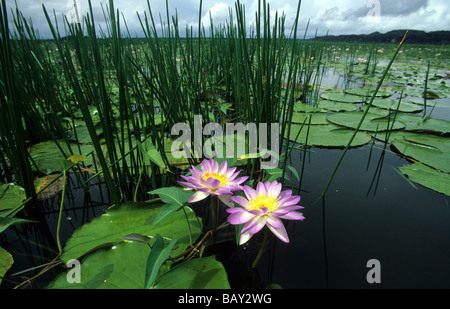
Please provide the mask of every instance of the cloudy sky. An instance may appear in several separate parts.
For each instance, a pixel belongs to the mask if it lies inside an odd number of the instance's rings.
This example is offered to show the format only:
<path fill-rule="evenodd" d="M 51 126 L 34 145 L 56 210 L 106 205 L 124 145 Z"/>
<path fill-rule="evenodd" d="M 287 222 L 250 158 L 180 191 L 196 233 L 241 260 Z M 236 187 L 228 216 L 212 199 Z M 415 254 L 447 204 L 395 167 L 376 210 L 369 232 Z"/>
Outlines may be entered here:
<path fill-rule="evenodd" d="M 450 11 L 449 0 L 303 0 L 301 4 L 299 27 L 299 33 L 303 34 L 309 19 L 308 36 L 313 36 L 317 30 L 318 35 L 324 35 L 328 31 L 330 35 L 349 34 L 366 34 L 378 31 L 383 33 L 395 29 L 412 29 L 429 31 L 442 30 L 450 30 Z M 34 27 L 38 29 L 41 37 L 49 37 L 49 29 L 42 8 L 43 3 L 48 12 L 60 19 L 63 15 L 75 17 L 73 6 L 74 0 L 6 0 L 8 9 L 15 8 L 15 1 L 25 17 L 32 19 Z M 185 26 L 192 26 L 195 31 L 198 26 L 199 6 L 200 0 L 168 0 L 169 16 L 178 15 L 180 33 L 184 32 Z M 140 36 L 141 27 L 137 17 L 138 12 L 142 17 L 145 12 L 149 12 L 146 0 L 114 0 L 114 5 L 123 15 L 132 36 Z M 201 15 L 203 24 L 209 28 L 209 13 L 215 25 L 229 22 L 230 8 L 235 15 L 235 0 L 203 0 Z M 277 12 L 286 16 L 286 28 L 290 30 L 296 14 L 298 4 L 297 0 L 268 0 L 272 16 Z M 95 20 L 98 26 L 106 30 L 102 8 L 106 8 L 109 0 L 91 0 Z M 245 7 L 247 25 L 255 22 L 255 13 L 258 8 L 258 0 L 240 0 Z M 166 0 L 150 0 L 151 10 L 158 22 L 160 12 L 165 22 L 166 14 Z M 81 17 L 85 15 L 89 9 L 88 0 L 75 0 Z"/>

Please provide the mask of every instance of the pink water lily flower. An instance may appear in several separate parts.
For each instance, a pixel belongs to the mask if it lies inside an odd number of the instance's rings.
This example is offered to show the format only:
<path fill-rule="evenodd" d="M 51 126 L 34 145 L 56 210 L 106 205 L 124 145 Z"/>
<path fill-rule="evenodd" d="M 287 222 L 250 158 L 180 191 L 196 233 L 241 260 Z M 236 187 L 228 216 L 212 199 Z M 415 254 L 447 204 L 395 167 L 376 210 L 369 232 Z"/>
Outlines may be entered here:
<path fill-rule="evenodd" d="M 288 190 L 282 191 L 282 184 L 276 181 L 270 182 L 258 182 L 256 190 L 250 187 L 245 185 L 243 189 L 247 199 L 241 196 L 232 196 L 231 200 L 243 207 L 233 207 L 226 210 L 229 213 L 228 220 L 231 224 L 236 225 L 244 224 L 240 237 L 240 244 L 247 242 L 251 237 L 257 233 L 266 225 L 281 241 L 288 243 L 289 239 L 285 227 L 280 219 L 295 220 L 302 220 L 306 218 L 300 213 L 296 211 L 305 207 L 297 205 L 300 200 L 300 196 L 292 195 L 292 190 Z"/>
<path fill-rule="evenodd" d="M 240 185 L 249 178 L 245 176 L 237 178 L 240 172 L 235 172 L 236 167 L 230 168 L 228 166 L 227 161 L 223 161 L 219 166 L 218 162 L 212 159 L 204 159 L 201 163 L 201 171 L 192 165 L 190 170 L 191 176 L 181 176 L 186 182 L 179 181 L 180 184 L 192 189 L 197 190 L 188 200 L 189 203 L 193 203 L 202 200 L 210 195 L 214 196 L 218 196 L 220 200 L 228 206 L 234 206 L 230 198 L 234 191 L 238 191 L 244 188 Z"/>

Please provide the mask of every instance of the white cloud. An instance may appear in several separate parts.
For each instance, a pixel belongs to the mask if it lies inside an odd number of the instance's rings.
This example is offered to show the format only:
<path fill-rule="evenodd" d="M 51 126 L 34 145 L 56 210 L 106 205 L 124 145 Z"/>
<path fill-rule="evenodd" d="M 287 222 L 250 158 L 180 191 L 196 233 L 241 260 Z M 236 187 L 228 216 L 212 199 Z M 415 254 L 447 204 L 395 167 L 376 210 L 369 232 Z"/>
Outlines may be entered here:
<path fill-rule="evenodd" d="M 302 1 L 300 14 L 299 33 L 303 34 L 307 23 L 310 18 L 309 34 L 314 34 L 317 29 L 319 35 L 323 35 L 329 30 L 331 35 L 369 33 L 376 31 L 385 32 L 392 30 L 408 28 L 429 31 L 448 29 L 450 22 L 450 7 L 447 0 L 400 0 L 396 1 L 380 0 L 381 8 L 381 23 L 371 23 L 366 16 L 370 9 L 367 5 L 368 0 L 318 0 L 314 1 Z M 178 15 L 180 32 L 184 34 L 184 28 L 189 24 L 196 32 L 198 27 L 199 9 L 199 0 L 169 0 L 169 16 Z M 203 0 L 202 4 L 201 21 L 208 30 L 209 24 L 209 11 L 215 25 L 229 21 L 229 11 L 231 7 L 235 19 L 235 0 Z M 138 12 L 143 18 L 145 10 L 148 14 L 147 0 L 114 0 L 115 7 L 124 15 L 131 35 L 138 33 L 142 30 L 135 12 Z M 31 17 L 34 25 L 42 35 L 49 35 L 49 29 L 42 10 L 41 3 L 33 0 L 17 0 L 18 6 L 26 18 Z M 286 30 L 288 35 L 296 15 L 298 0 L 267 0 L 270 6 L 271 21 L 272 25 L 276 11 L 280 17 L 284 12 L 286 19 Z M 49 13 L 53 16 L 53 9 L 58 18 L 69 11 L 72 0 L 41 0 L 45 5 Z M 166 1 L 150 1 L 153 15 L 156 23 L 160 24 L 160 14 L 163 21 L 166 22 Z M 240 0 L 245 7 L 247 25 L 255 22 L 255 13 L 258 9 L 258 0 Z M 106 8 L 108 0 L 97 1 L 92 0 L 95 20 L 104 27 L 103 14 L 100 3 Z M 88 0 L 80 0 L 81 15 L 85 15 L 88 10 Z M 6 0 L 7 6 L 15 9 L 15 0 Z"/>

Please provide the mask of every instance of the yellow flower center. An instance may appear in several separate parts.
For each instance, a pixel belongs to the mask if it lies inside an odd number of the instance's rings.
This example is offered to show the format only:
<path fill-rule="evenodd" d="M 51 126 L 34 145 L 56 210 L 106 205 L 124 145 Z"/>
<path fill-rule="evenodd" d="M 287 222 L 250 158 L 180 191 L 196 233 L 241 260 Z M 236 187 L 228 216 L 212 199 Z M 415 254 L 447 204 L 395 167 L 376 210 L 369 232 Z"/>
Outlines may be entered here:
<path fill-rule="evenodd" d="M 270 213 L 278 208 L 277 196 L 273 195 L 270 196 L 266 194 L 259 194 L 254 198 L 249 200 L 249 201 L 247 208 L 249 210 L 256 210 L 254 209 L 260 210 L 261 207 L 266 207 Z"/>
<path fill-rule="evenodd" d="M 207 172 L 204 172 L 202 176 L 201 176 L 204 181 L 205 179 L 205 181 L 212 177 L 213 178 L 219 180 L 220 182 L 219 186 L 222 186 L 227 184 L 228 182 L 228 176 L 227 178 L 226 174 L 219 174 L 216 172 L 211 173 Z"/>

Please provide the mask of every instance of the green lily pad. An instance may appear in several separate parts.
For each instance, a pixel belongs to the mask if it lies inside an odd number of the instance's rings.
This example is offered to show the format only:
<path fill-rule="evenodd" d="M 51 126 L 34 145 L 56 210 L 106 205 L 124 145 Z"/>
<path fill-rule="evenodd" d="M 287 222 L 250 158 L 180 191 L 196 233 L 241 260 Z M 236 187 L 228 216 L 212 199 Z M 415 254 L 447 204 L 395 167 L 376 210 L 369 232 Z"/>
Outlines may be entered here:
<path fill-rule="evenodd" d="M 172 239 L 178 239 L 178 249 L 174 250 L 174 254 L 178 254 L 184 251 L 186 247 L 200 235 L 201 229 L 201 222 L 190 208 L 185 206 L 184 209 L 189 220 L 190 221 L 186 221 L 185 213 L 181 210 L 162 220 L 150 230 L 153 222 L 157 215 L 165 204 L 161 203 L 155 204 L 127 202 L 109 211 L 77 229 L 69 239 L 65 245 L 61 259 L 66 262 L 71 259 L 78 259 L 87 253 L 104 245 L 108 245 L 118 242 L 120 237 L 134 233 L 150 236 L 155 236 L 157 233 L 164 237 Z M 189 234 L 189 225 L 192 234 L 190 239 Z"/>
<path fill-rule="evenodd" d="M 21 187 L 12 183 L 4 184 L 0 185 L 0 212 L 4 210 L 14 209 L 22 203 L 26 199 L 26 195 L 25 190 Z"/>
<path fill-rule="evenodd" d="M 411 131 L 417 131 L 446 134 L 450 132 L 450 121 L 442 119 L 431 118 L 429 117 L 424 118 L 419 115 L 406 114 L 400 113 L 397 116 L 397 120 L 405 124 L 404 130 Z"/>
<path fill-rule="evenodd" d="M 406 135 L 403 131 L 396 135 L 394 131 L 390 139 L 392 139 L 391 144 L 399 152 L 407 157 L 409 157 L 424 164 L 446 173 L 450 173 L 450 143 L 448 143 L 448 138 L 440 136 L 428 134 L 410 133 Z"/>
<path fill-rule="evenodd" d="M 11 267 L 12 266 L 14 262 L 13 258 L 9 252 L 1 247 L 0 248 L 0 285 L 2 281 L 2 278 Z"/>
<path fill-rule="evenodd" d="M 309 126 L 309 130 L 308 139 L 306 140 L 308 127 L 306 124 L 301 131 L 297 140 L 297 143 L 306 144 L 310 146 L 321 147 L 345 147 L 348 143 L 354 132 L 355 131 L 330 124 L 328 125 L 313 125 Z M 354 147 L 363 145 L 367 143 L 371 140 L 371 136 L 363 132 L 358 132 L 352 142 L 351 146 Z M 289 140 L 294 141 L 302 125 L 292 124 Z"/>
<path fill-rule="evenodd" d="M 373 94 L 375 90 L 376 89 L 368 88 L 359 88 L 355 89 L 350 89 L 344 90 L 344 93 L 348 94 L 361 96 L 366 97 L 371 97 Z M 386 91 L 379 90 L 376 94 L 376 97 L 388 97 L 392 94 Z"/>
<path fill-rule="evenodd" d="M 48 141 L 39 143 L 32 146 L 30 154 L 38 169 L 41 172 L 48 175 L 52 173 L 58 172 L 62 172 L 64 169 L 64 165 L 62 162 L 72 155 L 69 150 L 68 146 L 62 140 L 58 140 L 59 145 L 65 153 L 66 157 L 63 154 L 54 141 Z M 89 166 L 93 163 L 92 158 L 93 157 L 88 155 L 94 150 L 92 145 L 79 145 L 72 143 L 70 147 L 74 155 L 83 155 L 87 157 L 85 164 Z M 32 163 L 33 169 L 35 169 L 34 165 Z M 79 146 L 81 150 L 81 154 L 79 150 Z"/>
<path fill-rule="evenodd" d="M 375 114 L 367 113 L 367 114 L 359 130 L 375 132 L 379 131 L 377 132 L 391 130 L 389 129 L 396 130 L 401 129 L 405 127 L 403 123 L 397 120 L 392 124 L 392 119 Z M 331 114 L 327 117 L 327 120 L 334 124 L 354 129 L 356 129 L 363 115 L 363 112 L 344 112 Z"/>
<path fill-rule="evenodd" d="M 400 167 L 399 168 L 403 174 L 407 175 L 410 180 L 433 190 L 450 196 L 450 174 L 441 172 L 427 166 L 418 162 Z"/>
<path fill-rule="evenodd" d="M 85 257 L 82 262 L 80 268 L 80 283 L 70 283 L 66 278 L 71 275 L 67 273 L 61 273 L 54 281 L 49 284 L 48 288 L 53 289 L 143 289 L 145 284 L 145 272 L 147 259 L 151 251 L 149 246 L 141 243 L 129 241 L 120 243 L 109 248 L 101 249 Z M 228 281 L 227 275 L 221 263 L 212 256 L 211 257 L 201 258 L 190 260 L 179 264 L 170 270 L 171 262 L 167 260 L 160 270 L 153 288 L 158 289 L 164 289 L 187 288 L 202 289 L 209 288 L 226 289 L 230 288 Z"/>
<path fill-rule="evenodd" d="M 320 100 L 318 104 L 318 108 L 319 107 L 326 110 L 339 112 L 340 111 L 356 111 L 358 107 L 355 105 L 347 103 L 331 101 L 327 100 Z"/>
<path fill-rule="evenodd" d="M 321 110 L 322 109 L 303 103 L 299 102 L 295 102 L 293 106 L 293 110 L 296 112 L 302 112 L 309 113 L 320 112 Z"/>
<path fill-rule="evenodd" d="M 200 258 L 184 262 L 178 265 L 157 279 L 153 287 L 155 289 L 229 289 L 230 287 L 227 274 L 222 264 L 215 259 L 213 255 L 208 257 Z"/>
<path fill-rule="evenodd" d="M 331 91 L 329 92 L 325 92 L 320 95 L 320 98 L 333 101 L 349 103 L 363 103 L 365 100 L 365 98 L 360 96 L 342 93 L 343 92 L 337 92 Z"/>
<path fill-rule="evenodd" d="M 80 265 L 80 278 L 79 283 L 67 280 L 69 273 L 64 272 L 57 276 L 55 280 L 49 284 L 47 288 L 54 289 L 143 289 L 145 281 L 145 271 L 147 258 L 150 252 L 149 246 L 138 242 L 129 241 L 119 243 L 106 248 L 100 249 L 86 256 L 82 261 Z"/>
<path fill-rule="evenodd" d="M 395 111 L 398 107 L 398 111 L 403 112 L 410 112 L 412 113 L 422 111 L 423 107 L 409 102 L 401 101 L 399 107 L 399 102 L 395 100 L 385 99 L 374 99 L 372 106 L 374 106 L 383 109 L 391 110 Z"/>
<path fill-rule="evenodd" d="M 301 124 L 305 122 L 305 124 L 309 124 L 309 117 L 311 117 L 311 125 L 330 124 L 327 120 L 328 113 L 293 113 L 291 122 Z"/>

